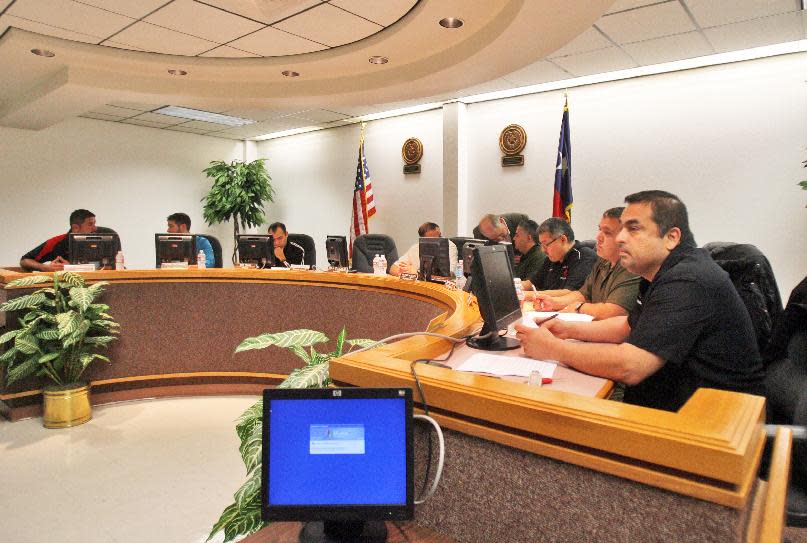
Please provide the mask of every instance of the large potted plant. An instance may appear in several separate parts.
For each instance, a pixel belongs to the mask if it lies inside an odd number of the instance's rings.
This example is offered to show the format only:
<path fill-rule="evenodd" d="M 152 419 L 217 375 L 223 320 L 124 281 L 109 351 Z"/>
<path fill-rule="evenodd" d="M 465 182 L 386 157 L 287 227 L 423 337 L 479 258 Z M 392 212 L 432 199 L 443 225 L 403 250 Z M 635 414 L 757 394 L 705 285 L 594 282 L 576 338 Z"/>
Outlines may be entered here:
<path fill-rule="evenodd" d="M 247 480 L 235 494 L 233 503 L 225 509 L 209 535 L 208 541 L 219 532 L 223 532 L 225 543 L 256 532 L 266 524 L 261 519 L 261 503 L 260 490 L 261 486 L 263 401 L 260 400 L 245 411 L 237 421 L 236 430 L 241 443 L 239 450 L 247 472 Z M 335 350 L 328 352 L 318 352 L 313 345 L 329 342 L 329 338 L 321 332 L 305 329 L 300 329 L 277 333 L 268 333 L 245 339 L 236 349 L 236 353 L 250 350 L 263 349 L 271 346 L 287 348 L 304 361 L 305 365 L 294 370 L 277 388 L 316 388 L 328 386 L 331 382 L 329 375 L 329 360 L 344 355 L 346 346 L 350 349 L 381 345 L 377 341 L 369 339 L 346 339 L 346 331 L 343 327 L 336 340 Z"/>
<path fill-rule="evenodd" d="M 69 272 L 54 272 L 52 276 L 34 275 L 11 281 L 6 288 L 49 284 L 32 293 L 8 300 L 0 306 L 3 312 L 25 312 L 18 320 L 19 327 L 0 335 L 0 345 L 8 346 L 0 358 L 0 364 L 4 369 L 7 386 L 33 375 L 46 377 L 53 382 L 43 390 L 43 425 L 48 428 L 62 428 L 82 424 L 91 418 L 88 384 L 80 380 L 83 373 L 95 360 L 111 361 L 97 352 L 116 339 L 119 325 L 108 312 L 109 306 L 94 302 L 106 283 L 101 281 L 88 286 L 80 275 Z"/>
<path fill-rule="evenodd" d="M 222 161 L 213 161 L 203 172 L 214 181 L 208 194 L 203 199 L 204 205 L 203 216 L 208 225 L 232 220 L 234 229 L 234 247 L 232 257 L 233 264 L 237 265 L 237 237 L 240 232 L 240 226 L 244 228 L 261 226 L 265 222 L 264 205 L 267 200 L 273 203 L 275 192 L 265 165 L 266 159 L 258 159 L 248 163 L 236 160 L 229 163 Z"/>

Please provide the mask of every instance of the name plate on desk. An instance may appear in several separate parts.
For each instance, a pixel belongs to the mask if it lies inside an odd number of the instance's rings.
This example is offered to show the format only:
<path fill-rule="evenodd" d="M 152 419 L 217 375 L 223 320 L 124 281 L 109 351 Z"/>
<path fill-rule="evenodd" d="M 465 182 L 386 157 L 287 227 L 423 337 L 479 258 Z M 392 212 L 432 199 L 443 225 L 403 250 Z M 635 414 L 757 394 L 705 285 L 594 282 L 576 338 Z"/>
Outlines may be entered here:
<path fill-rule="evenodd" d="M 79 272 L 97 271 L 99 269 L 99 265 L 96 263 L 88 263 L 86 264 L 65 264 L 63 268 L 64 271 Z"/>
<path fill-rule="evenodd" d="M 188 269 L 189 267 L 188 262 L 166 262 L 161 264 L 160 269 Z"/>
<path fill-rule="evenodd" d="M 303 264 L 291 264 L 289 269 L 298 270 L 308 270 L 311 268 L 307 265 Z"/>

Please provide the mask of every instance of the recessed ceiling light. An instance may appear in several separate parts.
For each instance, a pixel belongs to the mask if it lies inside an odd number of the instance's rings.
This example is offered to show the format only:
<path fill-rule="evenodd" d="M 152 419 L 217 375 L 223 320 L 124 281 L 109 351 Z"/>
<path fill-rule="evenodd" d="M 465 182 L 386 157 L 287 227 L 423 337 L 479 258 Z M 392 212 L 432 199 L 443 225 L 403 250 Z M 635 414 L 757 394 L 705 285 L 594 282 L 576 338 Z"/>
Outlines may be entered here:
<path fill-rule="evenodd" d="M 170 69 L 169 68 L 168 73 L 175 76 L 184 76 L 188 74 L 188 72 L 184 70 L 180 69 Z"/>
<path fill-rule="evenodd" d="M 296 77 L 300 76 L 300 73 L 295 71 L 289 70 L 285 70 L 281 72 L 283 76 L 288 77 Z"/>
<path fill-rule="evenodd" d="M 55 53 L 49 50 L 48 50 L 36 48 L 35 49 L 31 49 L 30 52 L 38 56 L 40 56 L 50 58 L 55 56 Z"/>
<path fill-rule="evenodd" d="M 439 23 L 442 27 L 452 29 L 460 28 L 464 24 L 464 20 L 454 17 L 448 17 L 439 21 Z"/>
<path fill-rule="evenodd" d="M 373 56 L 368 59 L 370 63 L 378 65 L 385 64 L 389 62 L 389 60 L 387 57 L 379 56 Z"/>
<path fill-rule="evenodd" d="M 165 106 L 152 111 L 152 112 L 176 117 L 185 119 L 201 121 L 231 126 L 242 126 L 257 123 L 253 120 L 216 113 L 177 106 Z"/>

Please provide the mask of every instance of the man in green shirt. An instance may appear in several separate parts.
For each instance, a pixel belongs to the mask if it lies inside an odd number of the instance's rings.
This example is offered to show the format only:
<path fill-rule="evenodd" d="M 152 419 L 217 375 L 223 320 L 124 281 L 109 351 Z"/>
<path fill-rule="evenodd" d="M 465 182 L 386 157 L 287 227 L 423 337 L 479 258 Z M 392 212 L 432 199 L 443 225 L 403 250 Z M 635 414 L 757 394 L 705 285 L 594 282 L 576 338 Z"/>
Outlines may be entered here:
<path fill-rule="evenodd" d="M 619 247 L 615 239 L 621 228 L 621 217 L 624 206 L 606 210 L 600 222 L 597 238 L 597 252 L 599 259 L 581 288 L 575 291 L 563 290 L 536 292 L 533 305 L 536 310 L 574 312 L 589 314 L 596 320 L 627 314 L 634 308 L 637 299 L 640 277 L 630 272 L 622 266 L 619 256 Z"/>
<path fill-rule="evenodd" d="M 535 221 L 527 219 L 521 222 L 516 228 L 513 238 L 513 243 L 515 248 L 520 254 L 516 255 L 516 264 L 514 270 L 514 276 L 518 277 L 525 280 L 538 273 L 547 256 L 541 251 L 538 239 L 538 231 L 539 225 Z"/>

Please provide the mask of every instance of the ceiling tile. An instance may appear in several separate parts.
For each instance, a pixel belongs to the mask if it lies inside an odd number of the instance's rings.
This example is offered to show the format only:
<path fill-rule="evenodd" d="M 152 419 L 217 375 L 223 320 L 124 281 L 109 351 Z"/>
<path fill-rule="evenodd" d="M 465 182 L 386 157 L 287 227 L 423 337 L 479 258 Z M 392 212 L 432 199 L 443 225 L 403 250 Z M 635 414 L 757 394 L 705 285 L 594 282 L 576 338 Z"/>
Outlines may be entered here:
<path fill-rule="evenodd" d="M 713 0 L 686 0 L 685 2 L 696 21 L 702 27 L 711 27 L 789 12 L 797 11 L 797 0 L 733 0 L 729 2 L 717 2 Z"/>
<path fill-rule="evenodd" d="M 597 29 L 590 27 L 569 43 L 553 53 L 548 57 L 551 58 L 562 56 L 566 56 L 574 54 L 610 47 L 614 45 L 600 33 Z"/>
<path fill-rule="evenodd" d="M 197 130 L 201 130 L 206 132 L 226 130 L 231 127 L 221 124 L 202 121 L 190 121 L 176 126 L 190 129 Z"/>
<path fill-rule="evenodd" d="M 142 48 L 133 46 L 131 45 L 125 44 L 111 40 L 105 40 L 100 44 L 107 47 L 111 47 L 119 49 L 124 49 L 128 50 L 146 52 L 147 50 Z"/>
<path fill-rule="evenodd" d="M 135 1 L 129 0 L 76 0 L 81 3 L 87 4 L 116 13 L 139 19 L 157 9 L 166 3 L 166 0 L 139 0 Z"/>
<path fill-rule="evenodd" d="M 503 78 L 499 78 L 494 80 L 462 89 L 458 90 L 455 94 L 461 97 L 471 96 L 501 90 L 509 89 L 513 86 L 511 82 Z"/>
<path fill-rule="evenodd" d="M 19 1 L 11 5 L 6 13 L 12 15 L 50 25 L 59 28 L 103 38 L 110 36 L 133 22 L 134 19 L 69 0 L 37 0 L 35 1 Z"/>
<path fill-rule="evenodd" d="M 300 108 L 287 109 L 265 108 L 236 108 L 225 111 L 224 113 L 228 115 L 259 121 L 264 121 L 271 119 L 288 115 L 292 115 L 299 112 Z"/>
<path fill-rule="evenodd" d="M 311 40 L 331 46 L 336 46 L 354 42 L 380 31 L 383 27 L 351 14 L 328 4 L 322 4 L 307 11 L 278 23 L 274 27 Z"/>
<path fill-rule="evenodd" d="M 388 26 L 395 22 L 408 12 L 417 2 L 417 0 L 385 0 L 382 2 L 368 2 L 365 0 L 331 0 L 330 3 L 352 13 L 384 26 Z"/>
<path fill-rule="evenodd" d="M 724 52 L 744 49 L 798 40 L 804 36 L 801 13 L 794 12 L 769 17 L 761 18 L 723 26 L 704 29 L 706 36 L 718 52 Z"/>
<path fill-rule="evenodd" d="M 123 108 L 132 109 L 143 111 L 150 111 L 162 107 L 167 104 L 162 103 L 154 104 L 148 104 L 139 102 L 122 101 L 118 102 L 111 102 L 107 105 L 110 105 Z"/>
<path fill-rule="evenodd" d="M 134 46 L 149 51 L 157 51 L 161 53 L 193 56 L 213 48 L 219 44 L 188 35 L 144 22 L 138 22 L 114 36 L 114 41 Z"/>
<path fill-rule="evenodd" d="M 138 118 L 132 118 L 121 121 L 121 123 L 154 128 L 164 128 L 168 125 L 163 124 L 146 121 Z"/>
<path fill-rule="evenodd" d="M 331 122 L 347 118 L 349 116 L 345 114 L 322 109 L 314 109 L 295 115 L 289 116 L 292 118 L 299 119 L 313 123 Z M 289 119 L 289 117 L 282 117 L 285 119 Z"/>
<path fill-rule="evenodd" d="M 4 31 L 9 26 L 38 33 L 80 42 L 91 43 L 98 43 L 101 38 L 97 36 L 93 36 L 71 31 L 56 27 L 6 14 L 0 17 L 0 33 Z"/>
<path fill-rule="evenodd" d="M 88 112 L 84 114 L 80 115 L 80 117 L 93 119 L 97 120 L 112 121 L 119 121 L 125 119 L 125 117 L 114 116 L 112 115 L 107 115 L 99 113 Z"/>
<path fill-rule="evenodd" d="M 671 3 L 658 4 L 638 9 L 605 16 L 599 19 L 596 24 L 610 39 L 619 44 L 641 41 L 696 30 L 695 26 L 679 2 L 669 2 Z"/>
<path fill-rule="evenodd" d="M 605 13 L 612 13 L 622 11 L 652 4 L 657 3 L 664 0 L 616 0 Z M 665 0 L 667 1 L 678 1 L 676 0 Z"/>
<path fill-rule="evenodd" d="M 183 126 L 185 125 L 177 125 L 173 126 L 168 126 L 163 129 L 172 131 L 183 132 L 201 135 L 211 132 L 209 130 L 199 129 L 188 127 Z"/>
<path fill-rule="evenodd" d="M 141 113 L 139 110 L 109 105 L 105 105 L 94 109 L 87 113 L 109 115 L 124 118 L 135 116 Z"/>
<path fill-rule="evenodd" d="M 506 75 L 503 78 L 517 86 L 522 86 L 531 85 L 570 78 L 571 76 L 550 62 L 544 61 L 538 61 L 519 70 Z"/>
<path fill-rule="evenodd" d="M 232 58 L 259 57 L 260 55 L 246 51 L 227 46 L 221 46 L 201 54 L 200 56 L 205 57 L 228 58 Z"/>
<path fill-rule="evenodd" d="M 295 0 L 292 2 L 279 2 L 275 1 L 265 2 L 257 2 L 254 0 L 204 0 L 205 4 L 209 4 L 239 15 L 268 24 L 274 23 L 321 3 L 326 0 Z"/>
<path fill-rule="evenodd" d="M 266 26 L 239 16 L 228 13 L 222 10 L 199 3 L 192 0 L 174 0 L 174 1 L 145 18 L 145 21 L 167 28 L 219 43 L 225 43 L 255 31 Z"/>
<path fill-rule="evenodd" d="M 138 115 L 135 119 L 142 121 L 159 124 L 163 126 L 180 124 L 185 122 L 188 120 L 168 115 L 161 114 L 157 113 L 147 112 Z"/>
<path fill-rule="evenodd" d="M 552 60 L 564 69 L 576 76 L 581 76 L 608 72 L 636 67 L 636 65 L 625 52 L 615 46 L 611 48 L 605 49 L 554 59 Z"/>
<path fill-rule="evenodd" d="M 0 0 L 0 12 L 1 12 L 9 6 L 13 0 Z"/>
<path fill-rule="evenodd" d="M 267 27 L 254 33 L 231 42 L 230 46 L 257 54 L 261 56 L 282 56 L 317 51 L 327 48 L 325 46 L 284 32 L 271 27 Z"/>
<path fill-rule="evenodd" d="M 623 45 L 623 49 L 641 65 L 648 65 L 708 55 L 714 53 L 713 49 L 700 32 L 691 32 Z"/>

